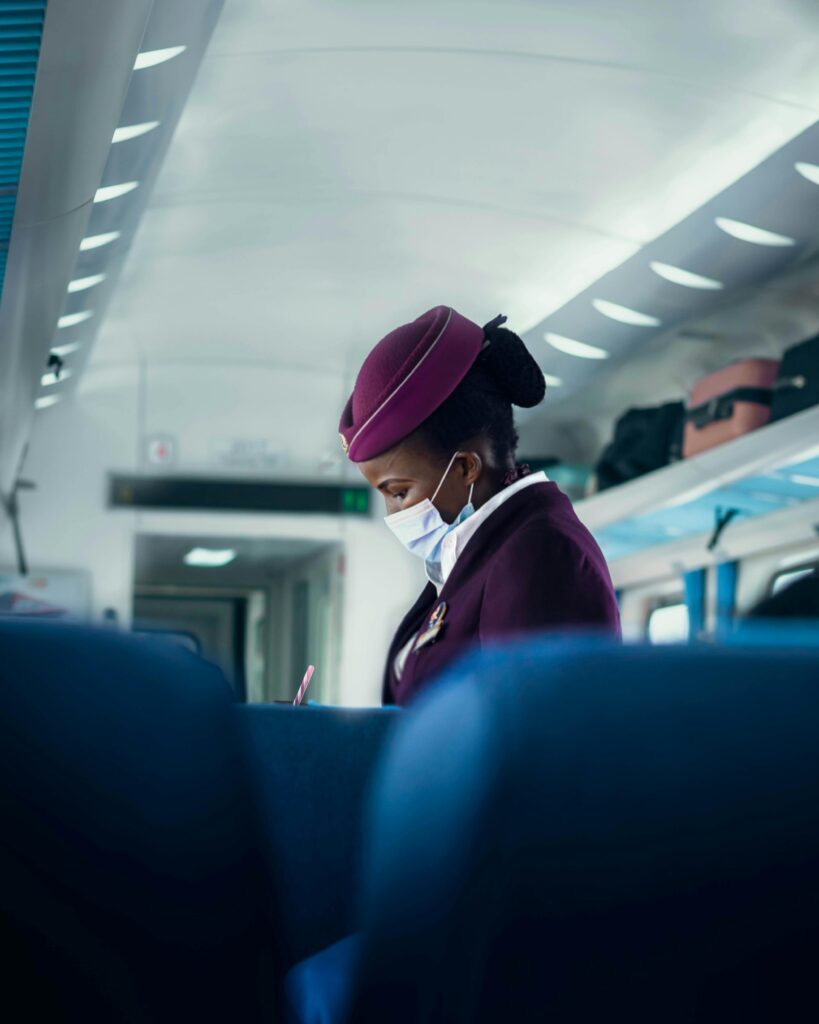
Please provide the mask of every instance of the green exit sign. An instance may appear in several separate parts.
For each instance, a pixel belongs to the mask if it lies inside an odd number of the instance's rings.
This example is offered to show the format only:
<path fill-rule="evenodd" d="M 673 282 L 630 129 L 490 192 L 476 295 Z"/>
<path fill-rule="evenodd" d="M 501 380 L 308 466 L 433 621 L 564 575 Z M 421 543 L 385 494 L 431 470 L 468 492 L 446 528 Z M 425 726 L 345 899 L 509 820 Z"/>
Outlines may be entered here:
<path fill-rule="evenodd" d="M 365 488 L 346 488 L 342 494 L 342 510 L 346 513 L 364 515 L 369 514 L 369 490 Z"/>

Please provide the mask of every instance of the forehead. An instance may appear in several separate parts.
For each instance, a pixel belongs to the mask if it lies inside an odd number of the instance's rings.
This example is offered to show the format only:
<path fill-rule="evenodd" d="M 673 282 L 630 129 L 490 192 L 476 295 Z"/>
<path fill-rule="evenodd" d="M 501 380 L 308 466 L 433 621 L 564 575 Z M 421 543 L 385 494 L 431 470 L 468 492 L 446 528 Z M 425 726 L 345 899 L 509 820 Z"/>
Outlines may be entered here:
<path fill-rule="evenodd" d="M 358 463 L 358 468 L 371 485 L 377 488 L 388 479 L 403 480 L 422 480 L 436 471 L 439 460 L 426 451 L 422 447 L 407 440 L 394 447 L 387 452 L 363 463 Z"/>

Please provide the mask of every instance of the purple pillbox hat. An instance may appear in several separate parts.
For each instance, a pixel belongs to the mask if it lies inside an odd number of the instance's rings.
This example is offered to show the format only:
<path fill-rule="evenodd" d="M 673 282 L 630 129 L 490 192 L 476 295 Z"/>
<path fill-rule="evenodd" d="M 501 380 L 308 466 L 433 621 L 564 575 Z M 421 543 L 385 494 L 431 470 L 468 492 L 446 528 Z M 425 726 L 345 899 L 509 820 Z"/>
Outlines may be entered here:
<path fill-rule="evenodd" d="M 400 326 L 384 337 L 367 356 L 359 372 L 353 392 L 344 409 L 339 426 L 341 442 L 352 462 L 364 462 L 388 450 L 412 433 L 450 396 L 475 362 L 484 344 L 484 330 L 449 307 L 438 306 L 411 323 Z"/>

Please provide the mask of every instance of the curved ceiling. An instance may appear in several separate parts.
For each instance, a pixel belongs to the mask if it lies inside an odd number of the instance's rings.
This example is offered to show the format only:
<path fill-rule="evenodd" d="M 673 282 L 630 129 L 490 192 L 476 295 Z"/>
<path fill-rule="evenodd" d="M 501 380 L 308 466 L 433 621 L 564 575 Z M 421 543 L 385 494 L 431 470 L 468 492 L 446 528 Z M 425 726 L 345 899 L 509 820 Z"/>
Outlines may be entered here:
<path fill-rule="evenodd" d="M 339 399 L 364 353 L 386 330 L 442 301 L 481 321 L 503 310 L 519 333 L 552 327 L 555 334 L 603 345 L 562 312 L 593 283 L 646 257 L 645 247 L 701 215 L 707 204 L 809 129 L 819 116 L 818 6 L 810 0 L 691 0 L 684 4 L 659 4 L 652 0 L 420 0 L 415 1 L 250 0 L 226 4 L 99 335 L 94 365 L 206 368 L 225 364 L 302 372 L 305 390 L 315 367 L 337 382 Z M 669 281 L 648 269 L 652 286 L 682 320 L 715 295 Z M 581 387 L 594 366 L 562 353 L 559 375 Z M 118 179 L 129 179 L 149 134 L 125 143 Z M 678 266 L 733 286 L 723 259 Z M 315 410 L 316 428 L 333 441 L 337 408 L 330 402 Z M 749 248 L 721 232 L 720 244 L 754 262 Z M 675 267 L 679 254 L 659 248 L 650 260 Z M 619 288 L 591 296 L 628 306 Z M 538 351 L 547 371 L 556 350 L 543 342 Z M 709 245 L 696 231 L 687 245 Z M 635 331 L 607 319 L 607 330 Z M 802 177 L 797 187 L 810 190 L 818 187 Z"/>

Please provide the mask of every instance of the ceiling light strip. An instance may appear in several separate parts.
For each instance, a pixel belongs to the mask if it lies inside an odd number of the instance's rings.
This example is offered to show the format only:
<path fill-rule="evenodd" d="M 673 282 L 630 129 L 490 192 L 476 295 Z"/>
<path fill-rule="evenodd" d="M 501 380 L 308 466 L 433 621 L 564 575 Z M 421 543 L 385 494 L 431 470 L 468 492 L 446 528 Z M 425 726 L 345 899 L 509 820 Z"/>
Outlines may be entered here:
<path fill-rule="evenodd" d="M 89 251 L 109 244 L 121 237 L 121 231 L 112 231 L 106 233 L 90 236 L 83 238 L 80 244 L 80 251 Z"/>
<path fill-rule="evenodd" d="M 607 300 L 596 298 L 592 300 L 593 307 L 600 313 L 608 318 L 627 325 L 645 327 L 657 327 L 661 325 L 661 320 L 656 317 Z"/>
<path fill-rule="evenodd" d="M 723 283 L 715 279 L 709 278 L 675 266 L 657 261 L 651 261 L 650 268 L 653 272 L 662 278 L 672 283 L 685 287 L 704 290 L 720 290 L 724 288 Z"/>
<path fill-rule="evenodd" d="M 187 49 L 185 45 L 170 47 L 140 52 L 137 56 L 134 65 L 134 70 L 141 70 L 152 67 L 166 62 L 180 55 Z"/>
<path fill-rule="evenodd" d="M 607 359 L 610 355 L 606 350 L 553 332 L 546 332 L 543 339 L 553 348 L 565 354 L 579 358 L 597 360 Z"/>
<path fill-rule="evenodd" d="M 813 184 L 819 185 L 819 165 L 805 162 L 797 162 L 794 167 L 800 175 Z"/>
<path fill-rule="evenodd" d="M 159 126 L 160 121 L 151 121 L 138 124 L 120 127 L 115 130 L 112 140 L 112 144 L 116 144 L 136 138 L 140 137 L 152 131 Z"/>
<path fill-rule="evenodd" d="M 773 247 L 787 247 L 796 245 L 795 239 L 744 222 L 722 217 L 717 217 L 714 222 L 723 232 L 736 239 L 752 244 Z"/>

